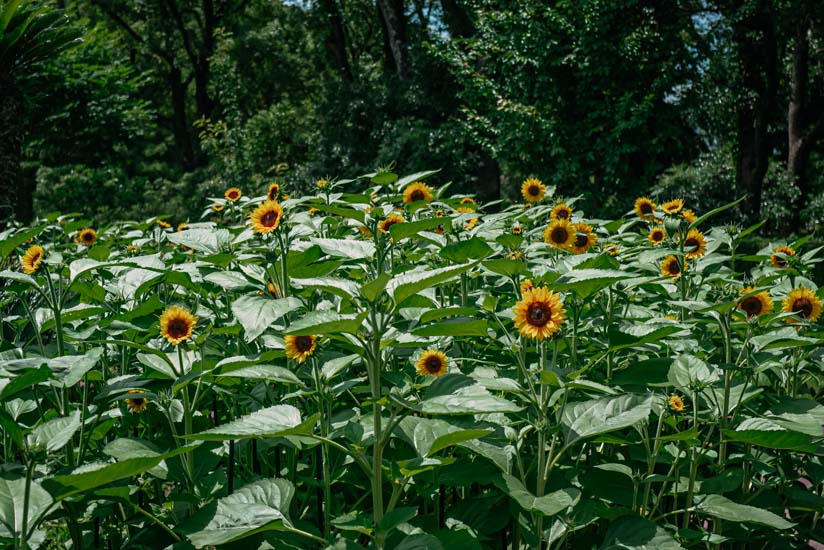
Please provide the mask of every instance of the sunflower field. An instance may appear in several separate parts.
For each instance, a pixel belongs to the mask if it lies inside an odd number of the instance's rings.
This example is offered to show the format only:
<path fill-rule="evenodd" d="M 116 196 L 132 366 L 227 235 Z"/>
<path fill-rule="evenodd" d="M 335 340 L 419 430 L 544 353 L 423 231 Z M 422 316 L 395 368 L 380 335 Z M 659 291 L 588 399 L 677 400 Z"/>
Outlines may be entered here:
<path fill-rule="evenodd" d="M 811 275 L 820 250 L 804 248 L 808 239 L 773 243 L 754 255 L 739 252 L 741 241 L 760 227 L 712 226 L 735 203 L 698 213 L 676 197 L 642 198 L 614 220 L 595 219 L 534 177 L 522 182 L 522 204 L 478 204 L 472 196 L 454 196 L 431 170 L 403 177 L 383 171 L 348 180 L 318 181 L 310 194 L 289 197 L 277 182 L 264 189 L 232 188 L 205 204 L 200 221 L 163 217 L 98 226 L 79 215 L 51 215 L 28 227 L 11 227 L 0 234 L 2 337 L 0 352 L 0 419 L 3 463 L 0 478 L 0 542 L 8 548 L 197 548 L 558 549 L 799 548 L 824 539 L 824 474 L 821 297 Z"/>

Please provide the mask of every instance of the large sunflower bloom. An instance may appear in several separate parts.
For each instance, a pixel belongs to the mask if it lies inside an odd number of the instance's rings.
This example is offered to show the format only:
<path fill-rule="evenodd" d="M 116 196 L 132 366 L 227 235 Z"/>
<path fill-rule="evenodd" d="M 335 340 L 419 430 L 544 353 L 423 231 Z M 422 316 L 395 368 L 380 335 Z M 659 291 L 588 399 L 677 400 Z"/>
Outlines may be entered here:
<path fill-rule="evenodd" d="M 536 203 L 542 200 L 546 192 L 546 187 L 538 178 L 528 178 L 522 183 L 521 190 L 522 195 L 525 201 L 529 203 Z"/>
<path fill-rule="evenodd" d="M 403 202 L 409 204 L 421 201 L 430 202 L 434 197 L 432 190 L 428 185 L 419 181 L 410 184 L 403 190 Z"/>
<path fill-rule="evenodd" d="M 682 199 L 678 198 L 669 201 L 661 205 L 661 209 L 667 214 L 674 215 L 680 212 L 683 208 L 684 204 Z"/>
<path fill-rule="evenodd" d="M 45 255 L 44 249 L 39 245 L 34 245 L 28 248 L 21 259 L 21 264 L 25 273 L 30 275 L 34 273 L 38 270 Z"/>
<path fill-rule="evenodd" d="M 97 234 L 94 228 L 86 228 L 77 233 L 76 241 L 81 244 L 87 246 L 91 246 L 95 244 L 97 240 Z"/>
<path fill-rule="evenodd" d="M 566 249 L 575 242 L 576 234 L 576 228 L 567 220 L 560 219 L 552 221 L 544 231 L 544 241 L 554 247 Z"/>
<path fill-rule="evenodd" d="M 415 365 L 417 373 L 422 376 L 431 375 L 438 377 L 443 376 L 448 371 L 448 358 L 443 352 L 435 350 L 425 350 L 420 356 Z"/>
<path fill-rule="evenodd" d="M 554 293 L 543 287 L 529 290 L 523 294 L 522 299 L 514 305 L 514 323 L 522 336 L 542 340 L 551 336 L 559 331 L 565 319 L 565 311 L 560 300 L 560 295 Z"/>
<path fill-rule="evenodd" d="M 317 343 L 317 339 L 315 335 L 290 336 L 284 338 L 286 356 L 300 363 L 302 363 L 315 352 Z"/>
<path fill-rule="evenodd" d="M 701 257 L 706 253 L 707 247 L 707 243 L 703 233 L 696 228 L 694 228 L 689 231 L 683 244 L 685 250 L 684 254 L 687 259 L 696 259 Z"/>
<path fill-rule="evenodd" d="M 270 200 L 266 200 L 257 207 L 252 213 L 250 217 L 250 222 L 255 233 L 267 234 L 274 231 L 279 227 L 283 214 L 283 208 L 278 202 Z"/>
<path fill-rule="evenodd" d="M 654 213 L 656 206 L 653 201 L 646 197 L 638 197 L 635 202 L 634 209 L 638 217 L 647 220 L 654 219 Z"/>
<path fill-rule="evenodd" d="M 131 413 L 136 414 L 144 412 L 148 406 L 148 399 L 144 397 L 132 397 L 125 400 L 128 409 Z M 129 390 L 128 394 L 137 394 L 144 395 L 144 392 L 142 390 L 134 389 L 133 390 Z"/>
<path fill-rule="evenodd" d="M 235 187 L 231 187 L 225 191 L 224 196 L 227 201 L 231 202 L 235 202 L 241 198 L 242 192 L 240 188 Z"/>
<path fill-rule="evenodd" d="M 677 257 L 674 255 L 670 255 L 665 257 L 660 266 L 660 271 L 663 276 L 675 279 L 679 278 L 682 272 L 682 268 Z M 688 265 L 687 261 L 683 260 L 683 271 L 687 269 Z"/>
<path fill-rule="evenodd" d="M 552 210 L 550 214 L 551 220 L 558 220 L 562 219 L 567 220 L 571 220 L 572 215 L 572 211 L 570 207 L 564 203 L 558 203 Z"/>
<path fill-rule="evenodd" d="M 802 286 L 795 289 L 788 293 L 782 304 L 782 311 L 786 313 L 793 313 L 802 319 L 813 323 L 817 321 L 821 314 L 822 310 L 822 303 L 814 291 L 808 288 Z M 786 322 L 795 322 L 789 317 Z"/>
<path fill-rule="evenodd" d="M 774 308 L 774 303 L 768 291 L 763 291 L 743 298 L 738 304 L 737 308 L 746 314 L 747 317 L 756 317 L 767 314 L 772 312 Z M 741 295 L 746 295 L 751 293 L 755 290 L 754 287 L 747 287 L 740 290 Z"/>
<path fill-rule="evenodd" d="M 270 183 L 267 193 L 267 200 L 272 201 L 276 201 L 280 194 L 280 187 L 278 183 Z"/>
<path fill-rule="evenodd" d="M 392 213 L 379 223 L 379 230 L 384 233 L 389 233 L 389 228 L 393 225 L 397 223 L 403 223 L 406 221 L 404 217 L 396 213 Z"/>
<path fill-rule="evenodd" d="M 656 226 L 651 229 L 648 235 L 648 240 L 654 245 L 658 245 L 662 243 L 666 238 L 666 229 L 662 226 Z"/>
<path fill-rule="evenodd" d="M 570 246 L 572 251 L 576 254 L 586 253 L 597 241 L 597 235 L 592 230 L 592 226 L 583 222 L 579 222 L 572 225 L 577 231 L 575 238 Z"/>
<path fill-rule="evenodd" d="M 795 250 L 791 247 L 787 246 L 779 246 L 773 250 L 771 257 L 771 263 L 773 267 L 779 268 L 783 268 L 787 267 L 787 258 L 796 254 Z"/>
<path fill-rule="evenodd" d="M 198 318 L 190 313 L 187 309 L 176 306 L 171 306 L 164 311 L 160 318 L 160 333 L 165 338 L 173 345 L 177 345 L 186 340 L 191 338 Z"/>

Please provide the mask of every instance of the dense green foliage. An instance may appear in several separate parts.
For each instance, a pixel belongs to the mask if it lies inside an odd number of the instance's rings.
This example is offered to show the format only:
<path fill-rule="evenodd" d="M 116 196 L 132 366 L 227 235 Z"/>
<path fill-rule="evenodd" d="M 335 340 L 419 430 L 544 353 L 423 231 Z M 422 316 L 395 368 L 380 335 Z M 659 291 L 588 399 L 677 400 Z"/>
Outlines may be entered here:
<path fill-rule="evenodd" d="M 283 2 L 224 0 L 61 0 L 60 5 L 84 41 L 79 47 L 52 55 L 18 76 L 15 86 L 25 103 L 25 124 L 13 126 L 23 134 L 22 170 L 15 181 L 22 193 L 20 219 L 31 219 L 30 195 L 36 183 L 36 211 L 79 211 L 101 222 L 126 217 L 169 214 L 177 221 L 197 219 L 199 203 L 188 198 L 215 194 L 230 185 L 253 186 L 277 179 L 297 190 L 334 173 L 363 173 L 389 166 L 404 173 L 439 166 L 457 190 L 473 190 L 486 202 L 507 194 L 520 180 L 533 174 L 573 195 L 580 195 L 594 214 L 628 209 L 632 198 L 656 188 L 666 195 L 714 198 L 749 197 L 731 216 L 741 222 L 767 217 L 769 233 L 804 232 L 819 226 L 824 215 L 822 137 L 824 133 L 823 4 L 809 0 L 604 0 L 536 2 L 529 0 L 326 0 Z M 53 11 L 52 0 L 24 0 Z"/>

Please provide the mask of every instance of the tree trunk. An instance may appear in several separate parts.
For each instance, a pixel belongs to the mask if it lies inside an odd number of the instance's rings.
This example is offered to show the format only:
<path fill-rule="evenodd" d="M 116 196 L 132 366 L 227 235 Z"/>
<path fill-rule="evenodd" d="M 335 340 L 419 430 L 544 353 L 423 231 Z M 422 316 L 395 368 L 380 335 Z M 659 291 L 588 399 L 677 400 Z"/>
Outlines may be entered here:
<path fill-rule="evenodd" d="M 342 79 L 348 82 L 353 80 L 352 73 L 347 54 L 346 47 L 346 37 L 343 22 L 343 18 L 336 0 L 321 0 L 323 15 L 328 18 L 330 29 L 330 34 L 326 44 L 334 58 L 337 70 Z"/>
<path fill-rule="evenodd" d="M 23 110 L 22 98 L 13 77 L 9 75 L 0 75 L 0 228 L 4 228 L 15 217 L 18 201 L 20 174 Z"/>
<path fill-rule="evenodd" d="M 403 81 L 408 80 L 411 76 L 411 69 L 409 61 L 406 40 L 406 23 L 403 0 L 377 0 L 378 10 L 384 25 L 386 44 L 391 54 L 398 78 Z"/>
<path fill-rule="evenodd" d="M 210 65 L 210 59 L 214 53 L 215 40 L 214 33 L 218 22 L 212 0 L 203 0 L 204 27 L 201 46 L 198 53 L 197 63 L 194 64 L 196 105 L 198 118 L 211 119 L 214 105 L 209 95 Z"/>
<path fill-rule="evenodd" d="M 778 75 L 777 47 L 774 30 L 774 17 L 768 1 L 760 0 L 756 9 L 743 14 L 739 11 L 733 32 L 739 59 L 744 95 L 737 108 L 737 122 L 738 146 L 736 163 L 738 188 L 748 196 L 749 213 L 754 221 L 760 218 L 764 179 L 768 168 L 769 154 L 768 128 L 772 115 L 775 111 Z"/>
<path fill-rule="evenodd" d="M 478 179 L 478 197 L 481 202 L 489 202 L 501 199 L 500 188 L 500 167 L 497 161 L 490 154 L 479 147 L 473 147 L 477 152 L 480 158 L 475 172 Z"/>
<path fill-rule="evenodd" d="M 191 133 L 186 112 L 186 87 L 182 80 L 180 69 L 174 68 L 169 71 L 167 76 L 169 83 L 171 93 L 172 105 L 172 119 L 173 133 L 180 160 L 185 170 L 191 170 L 196 166 L 196 162 Z"/>

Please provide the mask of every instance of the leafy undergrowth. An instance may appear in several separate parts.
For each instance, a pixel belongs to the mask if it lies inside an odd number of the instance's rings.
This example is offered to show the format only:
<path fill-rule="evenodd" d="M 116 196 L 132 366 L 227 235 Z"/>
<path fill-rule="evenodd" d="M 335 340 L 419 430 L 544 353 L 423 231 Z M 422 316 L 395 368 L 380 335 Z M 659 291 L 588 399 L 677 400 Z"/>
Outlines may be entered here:
<path fill-rule="evenodd" d="M 677 199 L 658 205 L 644 198 L 618 220 L 593 220 L 533 179 L 523 184 L 524 205 L 483 205 L 426 184 L 436 172 L 402 177 L 386 173 L 318 184 L 317 195 L 287 198 L 276 186 L 251 199 L 235 188 L 207 205 L 201 222 L 173 227 L 162 218 L 93 228 L 79 216 L 49 217 L 31 228 L 11 228 L 2 234 L 0 388 L 3 459 L 0 481 L 0 539 L 9 547 L 140 548 L 539 548 L 671 548 L 708 547 L 795 548 L 822 537 L 822 381 L 820 295 L 807 275 L 817 260 L 802 242 L 772 244 L 753 257 L 736 254 L 736 244 L 757 228 L 710 228 L 715 212 L 693 213 Z"/>

